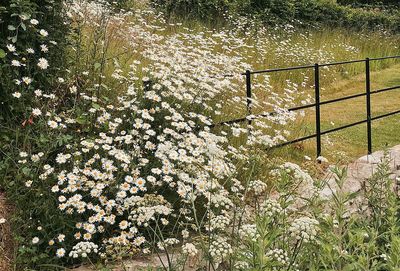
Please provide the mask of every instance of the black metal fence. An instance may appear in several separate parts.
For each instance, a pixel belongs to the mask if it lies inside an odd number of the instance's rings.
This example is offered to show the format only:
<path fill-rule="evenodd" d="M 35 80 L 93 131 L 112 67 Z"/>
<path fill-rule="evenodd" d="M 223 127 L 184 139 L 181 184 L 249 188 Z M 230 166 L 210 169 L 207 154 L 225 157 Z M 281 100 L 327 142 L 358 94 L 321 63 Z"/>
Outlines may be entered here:
<path fill-rule="evenodd" d="M 314 134 L 289 141 L 283 143 L 272 147 L 273 148 L 281 147 L 295 143 L 311 139 L 316 138 L 316 142 L 317 156 L 320 156 L 322 152 L 321 136 L 348 128 L 365 123 L 367 124 L 368 155 L 372 153 L 372 121 L 384 118 L 396 114 L 400 113 L 400 110 L 376 116 L 372 116 L 371 109 L 371 95 L 397 89 L 400 89 L 400 86 L 396 86 L 375 90 L 371 90 L 371 74 L 370 63 L 373 61 L 380 61 L 390 59 L 400 59 L 400 56 L 388 56 L 390 57 L 372 58 L 357 60 L 320 64 L 282 68 L 253 71 L 248 70 L 244 73 L 242 75 L 246 76 L 247 113 L 246 117 L 226 121 L 213 125 L 214 126 L 226 124 L 238 123 L 248 121 L 251 125 L 252 119 L 265 117 L 273 114 L 276 112 L 272 112 L 252 116 L 252 75 L 274 73 L 286 71 L 309 69 L 314 69 L 314 75 L 315 103 L 289 108 L 288 111 L 296 111 L 314 107 L 315 109 L 315 119 L 316 129 Z M 361 63 L 365 62 L 365 92 L 338 98 L 329 100 L 321 101 L 320 88 L 320 67 L 334 66 L 357 63 Z M 366 96 L 366 119 L 332 129 L 321 131 L 321 111 L 320 109 L 322 105 L 330 104 L 356 98 Z"/>

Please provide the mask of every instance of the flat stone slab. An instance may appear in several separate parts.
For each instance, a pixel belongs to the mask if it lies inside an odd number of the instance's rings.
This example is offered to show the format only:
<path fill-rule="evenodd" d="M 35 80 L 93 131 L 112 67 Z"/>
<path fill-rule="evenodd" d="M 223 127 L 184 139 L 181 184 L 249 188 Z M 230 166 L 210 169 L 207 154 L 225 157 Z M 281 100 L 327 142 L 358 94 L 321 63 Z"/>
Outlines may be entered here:
<path fill-rule="evenodd" d="M 161 270 L 159 269 L 166 270 L 162 267 L 168 265 L 168 260 L 166 254 L 160 254 L 159 256 L 155 255 L 151 255 L 147 257 L 143 257 L 135 259 L 130 259 L 123 262 L 112 267 L 107 267 L 114 271 L 140 271 L 157 270 Z M 185 266 L 184 271 L 193 271 L 197 270 L 196 265 L 197 259 L 191 259 L 189 258 Z M 98 270 L 94 267 L 86 266 L 82 266 L 68 271 L 94 271 Z M 175 257 L 172 261 L 176 261 Z"/>
<path fill-rule="evenodd" d="M 383 159 L 386 153 L 389 160 L 390 170 L 392 173 L 390 177 L 394 180 L 400 176 L 400 145 L 394 147 L 389 149 L 385 152 L 383 151 L 379 151 L 375 152 L 370 155 L 366 155 L 361 157 L 352 163 L 347 166 L 347 179 L 345 180 L 343 189 L 347 192 L 356 192 L 361 190 L 366 180 L 372 176 L 376 171 L 379 164 Z M 321 192 L 321 196 L 329 198 L 332 194 L 331 189 L 335 192 L 338 188 L 335 182 L 334 178 L 333 173 L 329 173 L 326 177 L 328 183 L 331 188 L 330 190 L 327 186 Z"/>

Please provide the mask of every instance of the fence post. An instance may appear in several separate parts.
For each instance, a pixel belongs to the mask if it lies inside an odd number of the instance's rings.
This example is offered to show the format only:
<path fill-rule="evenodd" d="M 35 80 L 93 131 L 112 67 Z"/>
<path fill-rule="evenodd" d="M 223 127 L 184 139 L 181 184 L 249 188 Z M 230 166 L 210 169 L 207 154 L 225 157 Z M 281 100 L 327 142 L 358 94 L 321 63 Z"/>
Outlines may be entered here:
<path fill-rule="evenodd" d="M 252 100 L 251 102 L 252 97 L 251 82 L 251 74 L 250 70 L 246 70 L 246 87 L 247 105 L 247 115 L 250 116 L 252 112 L 251 108 Z M 250 125 L 252 124 L 252 120 L 249 120 L 248 123 Z"/>
<path fill-rule="evenodd" d="M 372 139 L 371 110 L 371 90 L 370 71 L 370 59 L 366 57 L 366 96 L 367 124 L 367 128 L 368 148 L 368 154 L 372 154 Z"/>
<path fill-rule="evenodd" d="M 317 153 L 317 157 L 321 156 L 321 151 L 322 153 L 321 146 L 321 130 L 320 109 L 320 74 L 319 65 L 320 64 L 316 63 L 314 68 L 315 78 L 314 76 L 315 84 L 315 100 L 316 128 L 316 133 Z"/>

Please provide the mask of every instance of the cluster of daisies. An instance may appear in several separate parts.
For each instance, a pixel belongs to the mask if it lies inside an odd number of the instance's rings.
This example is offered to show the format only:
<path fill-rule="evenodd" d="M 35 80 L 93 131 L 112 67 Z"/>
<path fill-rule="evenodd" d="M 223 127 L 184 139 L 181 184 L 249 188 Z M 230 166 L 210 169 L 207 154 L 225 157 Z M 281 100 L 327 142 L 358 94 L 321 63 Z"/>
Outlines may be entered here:
<path fill-rule="evenodd" d="M 253 110 L 271 105 L 277 113 L 261 120 L 252 115 L 252 125 L 225 125 L 219 130 L 210 128 L 215 122 L 244 114 L 247 101 L 243 94 L 244 84 L 240 73 L 249 67 L 236 49 L 255 50 L 231 30 L 194 33 L 189 29 L 164 37 L 162 25 L 167 25 L 163 18 L 152 9 L 120 14 L 111 12 L 104 3 L 77 1 L 70 4 L 67 15 L 75 22 L 79 21 L 86 27 L 96 27 L 105 15 L 110 25 L 117 25 L 119 38 L 128 44 L 130 52 L 139 54 L 142 58 L 131 62 L 128 70 L 122 70 L 117 60 L 109 67 L 114 69 L 110 76 L 99 74 L 105 79 L 101 85 L 90 81 L 91 75 L 88 71 L 82 72 L 81 77 L 88 81 L 84 86 L 71 80 L 66 90 L 72 99 L 74 106 L 84 108 L 83 112 L 70 112 L 70 108 L 51 111 L 44 107 L 34 108 L 31 114 L 44 122 L 54 135 L 70 134 L 73 140 L 49 158 L 45 152 L 32 153 L 20 152 L 19 163 L 25 166 L 31 164 L 38 168 L 37 180 L 25 180 L 25 187 L 34 189 L 38 181 L 49 183 L 59 210 L 65 214 L 66 218 L 76 222 L 74 228 L 62 230 L 57 237 L 47 240 L 42 235 L 32 239 L 32 246 L 47 242 L 58 258 L 84 259 L 94 257 L 113 257 L 113 252 L 122 248 L 148 253 L 152 250 L 164 251 L 180 248 L 182 254 L 193 257 L 202 251 L 217 265 L 227 260 L 242 246 L 233 246 L 232 231 L 236 230 L 238 236 L 255 243 L 261 236 L 255 217 L 244 211 L 243 221 L 237 217 L 248 199 L 255 195 L 261 208 L 261 216 L 275 216 L 287 212 L 278 202 L 272 199 L 262 200 L 269 192 L 267 184 L 260 180 L 253 180 L 246 184 L 239 178 L 237 164 L 247 162 L 253 145 L 273 145 L 283 140 L 290 133 L 271 128 L 272 124 L 286 124 L 296 117 L 284 108 L 296 100 L 290 96 L 298 86 L 289 81 L 284 100 L 272 94 L 267 102 L 253 101 Z M 39 69 L 46 70 L 50 65 L 44 56 L 55 42 L 48 40 L 51 35 L 35 19 L 21 18 L 29 21 L 31 29 L 39 35 L 41 56 L 33 60 Z M 301 217 L 290 229 L 294 245 L 299 236 L 310 242 L 314 240 L 318 224 Z M 55 94 L 47 94 L 33 87 L 32 79 L 23 77 L 14 80 L 21 90 L 12 94 L 16 98 L 26 95 L 55 99 Z M 7 46 L 10 56 L 11 66 L 22 70 L 29 64 L 25 54 L 37 53 L 30 47 L 23 52 L 11 44 Z M 290 173 L 295 179 L 312 185 L 312 179 L 293 164 L 286 164 L 275 174 Z M 91 89 L 108 89 L 107 84 L 116 93 L 117 99 L 106 99 Z M 285 252 L 276 251 L 266 256 L 286 262 Z M 230 137 L 246 137 L 246 142 L 238 147 L 230 143 Z M 258 81 L 256 86 L 271 91 L 268 77 Z M 214 44 L 223 44 L 225 52 L 215 52 Z M 57 78 L 61 84 L 69 79 Z M 269 129 L 272 133 L 266 136 L 265 129 Z"/>
<path fill-rule="evenodd" d="M 33 77 L 29 74 L 33 74 L 32 69 L 36 68 L 36 70 L 45 74 L 50 65 L 47 56 L 49 50 L 57 45 L 56 41 L 52 40 L 47 31 L 41 27 L 41 23 L 36 19 L 24 14 L 18 16 L 19 22 L 15 25 L 9 25 L 8 28 L 11 36 L 17 35 L 18 31 L 25 32 L 36 36 L 36 40 L 40 43 L 33 45 L 36 47 L 21 47 L 17 39 L 9 39 L 9 42 L 6 46 L 5 50 L 7 54 L 7 61 L 9 61 L 9 65 L 15 72 L 13 73 L 16 78 L 12 78 L 15 85 L 14 90 L 11 94 L 14 99 L 19 99 L 23 97 L 30 99 L 32 98 L 32 92 L 37 99 L 43 98 L 52 99 L 56 98 L 53 93 L 45 94 L 40 88 L 39 82 L 35 82 Z M 40 108 L 33 108 L 31 114 L 35 117 L 42 115 Z"/>

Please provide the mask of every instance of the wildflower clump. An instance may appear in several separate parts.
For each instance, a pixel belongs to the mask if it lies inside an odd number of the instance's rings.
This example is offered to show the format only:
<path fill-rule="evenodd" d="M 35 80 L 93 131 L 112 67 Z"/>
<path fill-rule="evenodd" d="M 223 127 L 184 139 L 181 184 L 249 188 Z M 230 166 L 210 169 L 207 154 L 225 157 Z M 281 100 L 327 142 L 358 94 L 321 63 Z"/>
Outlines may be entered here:
<path fill-rule="evenodd" d="M 265 92 L 256 93 L 250 107 L 244 92 L 244 79 L 240 74 L 251 67 L 241 53 L 266 55 L 271 49 L 284 61 L 333 60 L 333 55 L 319 48 L 306 50 L 295 42 L 282 41 L 262 27 L 256 35 L 256 46 L 249 45 L 242 32 L 248 24 L 238 21 L 235 29 L 195 31 L 179 24 L 169 24 L 164 16 L 151 8 L 118 12 L 106 1 L 72 1 L 65 5 L 66 25 L 71 21 L 75 31 L 70 36 L 69 67 L 65 71 L 52 57 L 61 50 L 53 28 L 47 26 L 37 13 L 15 15 L 19 33 L 32 33 L 33 44 L 25 44 L 10 37 L 0 48 L 1 63 L 12 73 L 7 79 L 6 103 L 21 120 L 15 142 L 7 158 L 10 164 L 0 163 L 0 170 L 6 169 L 4 184 L 19 207 L 18 220 L 21 230 L 19 253 L 21 264 L 37 269 L 50 262 L 69 265 L 102 260 L 107 261 L 139 254 L 159 253 L 187 258 L 200 255 L 214 266 L 244 270 L 267 270 L 288 269 L 307 266 L 306 256 L 316 242 L 321 226 L 313 215 L 319 212 L 311 208 L 308 200 L 318 196 L 314 181 L 308 173 L 295 164 L 286 163 L 270 174 L 261 171 L 269 154 L 259 151 L 285 140 L 291 134 L 284 128 L 298 116 L 286 109 L 300 101 L 303 105 L 313 101 L 306 91 L 312 80 L 306 76 L 298 82 L 287 80 L 282 94 L 274 91 L 273 79 L 254 75 L 254 88 Z M 245 117 L 242 123 L 217 125 L 233 117 Z M 291 40 L 294 32 L 289 25 L 282 28 Z M 173 269 L 174 261 L 168 258 L 168 269 Z M 265 65 L 264 60 L 257 60 L 255 65 Z M 248 109 L 263 116 L 249 115 Z M 262 161 L 262 165 L 252 164 L 256 160 Z M 168 32 L 174 26 L 180 30 Z"/>
<path fill-rule="evenodd" d="M 211 232 L 225 229 L 230 223 L 229 214 L 220 211 L 229 209 L 232 205 L 229 192 L 222 184 L 224 180 L 235 173 L 235 167 L 229 157 L 235 152 L 227 150 L 221 146 L 227 143 L 226 138 L 213 133 L 203 123 L 208 121 L 197 113 L 183 111 L 180 104 L 173 103 L 172 96 L 176 93 L 164 88 L 159 89 L 158 84 L 154 84 L 144 91 L 130 79 L 126 79 L 124 83 L 128 86 L 126 92 L 119 97 L 116 104 L 110 105 L 95 97 L 90 97 L 81 92 L 82 102 L 86 100 L 96 101 L 97 106 L 87 114 L 93 119 L 96 132 L 82 137 L 68 145 L 60 152 L 54 155 L 54 166 L 44 165 L 40 173 L 40 179 L 53 183 L 51 190 L 56 196 L 59 209 L 76 222 L 75 230 L 67 235 L 71 248 L 65 247 L 61 244 L 56 246 L 66 249 L 68 257 L 86 257 L 91 254 L 104 255 L 114 247 L 129 246 L 144 249 L 153 245 L 162 250 L 180 243 L 178 239 L 164 238 L 154 242 L 146 236 L 148 231 L 159 231 L 159 227 L 168 228 L 170 224 L 183 223 L 199 228 L 194 222 L 193 204 L 197 205 L 198 201 L 205 201 L 214 215 L 206 228 Z M 56 131 L 60 125 L 65 125 L 67 130 L 80 125 L 76 122 L 63 121 L 63 116 L 58 115 L 57 125 L 52 125 Z"/>

